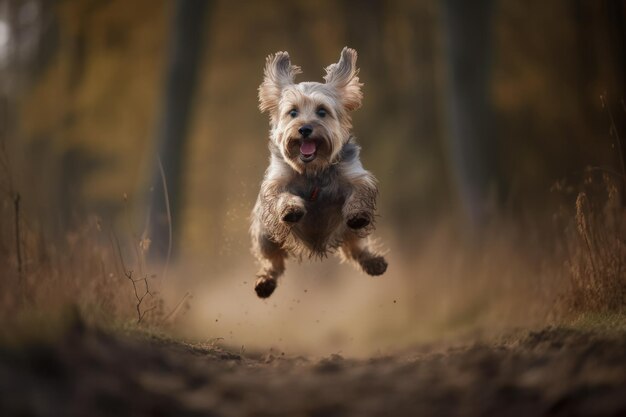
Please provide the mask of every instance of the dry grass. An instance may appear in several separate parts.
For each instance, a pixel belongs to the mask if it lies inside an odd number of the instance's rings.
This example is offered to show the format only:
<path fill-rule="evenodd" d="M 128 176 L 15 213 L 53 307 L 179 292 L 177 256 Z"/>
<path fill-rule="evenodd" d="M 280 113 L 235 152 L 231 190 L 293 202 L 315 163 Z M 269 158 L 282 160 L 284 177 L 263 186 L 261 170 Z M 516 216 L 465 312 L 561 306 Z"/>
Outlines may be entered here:
<path fill-rule="evenodd" d="M 565 264 L 565 272 L 568 278 L 568 288 L 561 300 L 569 313 L 607 313 L 611 312 L 622 313 L 626 312 L 626 212 L 621 204 L 617 184 L 605 174 L 600 182 L 595 182 L 590 179 L 586 180 L 585 189 L 579 193 L 576 200 L 574 221 L 566 231 L 564 245 L 567 250 L 567 258 Z"/>
<path fill-rule="evenodd" d="M 366 323 L 367 329 L 390 335 L 396 345 L 403 342 L 398 335 L 407 333 L 407 317 L 414 317 L 415 310 L 434 323 L 431 327 L 441 327 L 439 334 L 479 322 L 491 328 L 501 321 L 505 325 L 531 322 L 530 317 L 545 317 L 546 305 L 555 300 L 556 321 L 586 314 L 598 316 L 626 313 L 626 214 L 620 200 L 618 184 L 607 175 L 591 171 L 573 206 L 564 215 L 565 222 L 557 233 L 562 233 L 563 256 L 549 252 L 548 245 L 536 246 L 536 242 L 554 240 L 554 232 L 533 229 L 508 221 L 496 224 L 479 247 L 470 250 L 458 244 L 455 232 L 449 231 L 421 247 L 416 267 L 406 260 L 389 278 L 398 288 L 424 295 L 411 298 L 409 293 L 400 293 L 400 302 L 410 304 L 419 301 L 421 310 L 414 306 L 400 312 L 393 290 L 386 295 L 394 301 L 380 321 Z M 125 329 L 140 326 L 146 329 L 160 329 L 170 325 L 189 308 L 190 294 L 186 294 L 168 306 L 160 292 L 163 270 L 146 264 L 145 257 L 151 243 L 143 234 L 135 232 L 128 212 L 119 237 L 114 226 L 94 217 L 84 220 L 80 228 L 66 232 L 62 238 L 46 238 L 41 222 L 16 204 L 18 195 L 12 183 L 7 162 L 2 160 L 0 204 L 0 315 L 0 336 L 35 321 L 37 329 L 49 327 L 52 319 L 65 317 L 68 305 L 86 321 Z M 216 297 L 232 297 L 234 289 L 230 286 Z M 208 328 L 205 312 L 200 323 L 203 329 Z M 384 296 L 377 294 L 371 299 L 380 301 Z M 409 285 L 417 274 L 419 282 Z M 297 316 L 298 326 L 304 318 Z"/>
<path fill-rule="evenodd" d="M 112 225 L 103 225 L 99 218 L 91 217 L 85 220 L 80 228 L 66 232 L 62 238 L 46 238 L 41 222 L 34 222 L 30 216 L 13 203 L 14 199 L 12 195 L 5 193 L 0 201 L 1 216 L 0 221 L 0 266 L 2 273 L 0 284 L 0 322 L 4 323 L 0 331 L 0 335 L 16 331 L 23 333 L 19 328 L 28 325 L 41 329 L 67 316 L 67 309 L 79 311 L 83 320 L 101 325 L 156 327 L 171 323 L 180 312 L 188 308 L 188 295 L 168 309 L 160 291 L 161 285 L 159 274 L 153 273 L 154 268 L 145 263 L 144 256 L 148 248 L 147 242 L 131 234 L 120 241 Z"/>
<path fill-rule="evenodd" d="M 606 98 L 604 94 L 600 98 L 609 120 L 609 133 L 613 148 L 617 151 L 618 171 L 600 167 L 589 167 L 577 194 L 574 213 L 566 216 L 570 220 L 565 223 L 562 246 L 565 250 L 564 272 L 567 278 L 567 289 L 561 296 L 557 308 L 571 315 L 599 317 L 615 315 L 622 316 L 626 311 L 626 168 L 621 138 L 610 106 L 606 105 Z M 626 116 L 626 106 L 622 100 L 622 108 Z"/>
<path fill-rule="evenodd" d="M 508 324 L 526 322 L 534 310 L 540 316 L 552 299 L 556 301 L 556 321 L 582 314 L 626 313 L 626 255 L 624 211 L 620 203 L 617 187 L 605 175 L 601 185 L 588 180 L 569 213 L 562 241 L 566 260 L 541 249 L 531 252 L 532 242 L 542 239 L 529 237 L 531 230 L 498 225 L 492 237 L 473 252 L 457 251 L 452 263 L 449 249 L 454 243 L 433 241 L 432 250 L 423 250 L 421 279 L 436 279 L 437 283 L 424 282 L 413 289 L 430 295 L 431 300 L 430 318 L 448 318 L 439 323 L 450 331 L 468 321 L 479 321 L 486 325 L 504 320 Z M 120 240 L 111 225 L 105 225 L 96 217 L 88 218 L 80 229 L 69 232 L 60 240 L 46 239 L 40 226 L 26 213 L 20 214 L 17 246 L 14 195 L 5 193 L 2 201 L 0 265 L 4 274 L 0 284 L 0 321 L 14 325 L 4 325 L 0 332 L 10 332 L 27 321 L 45 327 L 52 317 L 65 317 L 68 304 L 79 311 L 83 321 L 124 328 L 140 325 L 147 329 L 165 328 L 189 308 L 189 294 L 167 306 L 161 294 L 160 278 L 144 260 L 150 242 L 140 235 L 132 233 L 132 224 L 128 225 Z M 394 321 L 403 328 L 401 317 L 392 320 L 387 316 L 384 328 L 389 333 Z M 398 271 L 397 279 L 406 279 L 407 271 Z M 566 278 L 560 282 L 558 274 Z"/>

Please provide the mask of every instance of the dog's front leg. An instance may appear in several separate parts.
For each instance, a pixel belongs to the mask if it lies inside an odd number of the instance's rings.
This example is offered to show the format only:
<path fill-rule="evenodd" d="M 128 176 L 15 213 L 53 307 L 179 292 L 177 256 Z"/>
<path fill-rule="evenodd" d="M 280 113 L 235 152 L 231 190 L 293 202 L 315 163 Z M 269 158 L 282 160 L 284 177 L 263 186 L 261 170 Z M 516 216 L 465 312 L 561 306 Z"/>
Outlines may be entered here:
<path fill-rule="evenodd" d="M 306 209 L 304 201 L 301 197 L 292 194 L 288 192 L 282 192 L 276 196 L 276 201 L 275 212 L 280 221 L 288 225 L 292 225 L 299 222 L 306 213 Z"/>
<path fill-rule="evenodd" d="M 263 224 L 270 234 L 277 237 L 276 242 L 282 242 L 285 234 L 289 232 L 289 227 L 294 224 L 299 222 L 306 213 L 305 201 L 300 197 L 290 193 L 286 190 L 286 186 L 275 181 L 268 180 L 262 184 L 257 204 L 259 206 L 260 216 Z"/>
<path fill-rule="evenodd" d="M 290 194 L 281 186 L 275 182 L 271 181 L 263 184 L 254 210 L 251 231 L 253 242 L 253 252 L 257 258 L 261 267 L 257 275 L 257 279 L 255 283 L 255 291 L 260 298 L 267 298 L 273 293 L 277 285 L 278 278 L 284 273 L 287 253 L 282 246 L 293 224 L 297 223 L 306 213 L 304 202 L 300 197 Z"/>

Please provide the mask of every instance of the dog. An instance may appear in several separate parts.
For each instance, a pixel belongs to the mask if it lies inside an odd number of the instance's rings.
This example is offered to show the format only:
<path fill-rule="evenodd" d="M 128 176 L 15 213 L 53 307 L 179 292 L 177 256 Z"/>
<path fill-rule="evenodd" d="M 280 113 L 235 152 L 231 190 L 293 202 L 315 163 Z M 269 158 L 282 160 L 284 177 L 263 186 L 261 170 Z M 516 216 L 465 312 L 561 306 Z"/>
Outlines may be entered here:
<path fill-rule="evenodd" d="M 356 65 L 357 51 L 346 47 L 341 52 L 339 61 L 326 67 L 325 83 L 311 82 L 295 83 L 295 76 L 302 72 L 298 66 L 292 65 L 287 51 L 267 56 L 263 81 L 258 90 L 259 110 L 269 113 L 270 123 L 269 147 L 270 159 L 251 218 L 252 251 L 261 265 L 255 284 L 256 294 L 261 298 L 267 298 L 275 291 L 278 278 L 285 272 L 285 260 L 290 255 L 299 260 L 305 257 L 325 257 L 330 252 L 338 251 L 343 260 L 352 261 L 366 273 L 373 276 L 382 275 L 387 269 L 387 261 L 375 248 L 370 235 L 374 228 L 377 194 L 377 181 L 371 173 L 364 169 L 359 158 L 360 148 L 351 132 L 352 127 L 351 112 L 361 107 L 362 92 Z"/>

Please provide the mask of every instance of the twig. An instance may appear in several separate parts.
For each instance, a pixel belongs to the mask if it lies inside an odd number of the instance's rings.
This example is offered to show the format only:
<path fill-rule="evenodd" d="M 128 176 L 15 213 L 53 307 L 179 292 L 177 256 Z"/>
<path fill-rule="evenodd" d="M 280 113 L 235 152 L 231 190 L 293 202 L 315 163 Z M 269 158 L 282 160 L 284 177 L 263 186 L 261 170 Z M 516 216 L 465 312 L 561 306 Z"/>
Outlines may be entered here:
<path fill-rule="evenodd" d="M 110 231 L 113 238 L 111 242 L 114 247 L 117 251 L 124 274 L 131 283 L 133 287 L 133 292 L 137 301 L 136 305 L 137 317 L 138 317 L 137 324 L 141 323 L 146 313 L 156 308 L 156 305 L 141 312 L 141 306 L 143 301 L 147 295 L 153 296 L 152 292 L 150 291 L 147 274 L 138 279 L 133 278 L 133 271 L 126 268 L 118 238 L 114 231 Z M 145 289 L 143 294 L 139 296 L 139 292 L 137 288 L 137 283 L 143 281 L 145 285 Z"/>
<path fill-rule="evenodd" d="M 15 193 L 13 203 L 14 203 L 15 225 L 15 241 L 16 249 L 18 280 L 22 283 L 23 267 L 22 263 L 21 244 L 20 219 L 20 201 L 21 197 L 19 193 Z"/>
<path fill-rule="evenodd" d="M 587 247 L 590 262 L 591 266 L 594 285 L 597 287 L 598 281 L 598 270 L 594 258 L 594 253 L 589 236 L 589 224 L 588 224 L 586 212 L 588 208 L 588 201 L 585 192 L 578 195 L 576 203 L 578 227 L 579 232 L 583 239 Z"/>
<path fill-rule="evenodd" d="M 109 240 L 111 245 L 111 249 L 113 250 L 113 259 L 116 272 L 118 277 L 121 277 L 121 273 L 119 268 L 117 256 L 115 256 L 116 251 L 116 246 L 113 240 L 112 236 L 115 236 L 113 232 L 107 234 Z M 122 264 L 122 269 L 123 267 L 123 260 L 119 260 Z"/>
<path fill-rule="evenodd" d="M 119 240 L 114 230 L 111 230 L 111 234 L 113 237 L 115 243 L 114 245 L 114 249 L 116 249 L 118 254 L 119 258 L 124 274 L 128 271 L 125 265 L 125 264 L 120 245 Z"/>
<path fill-rule="evenodd" d="M 141 242 L 138 237 L 135 233 L 134 225 L 132 221 L 131 216 L 127 193 L 124 193 L 123 195 L 125 215 L 128 225 L 133 243 L 132 245 L 135 253 L 140 274 L 143 274 L 143 257 L 140 252 Z"/>
<path fill-rule="evenodd" d="M 146 314 L 147 313 L 157 308 L 157 306 L 154 306 L 150 308 L 145 310 L 144 311 L 140 316 L 137 323 L 140 324 Z"/>
<path fill-rule="evenodd" d="M 172 221 L 168 190 L 166 178 L 164 170 L 160 156 L 157 157 L 163 187 L 166 211 L 168 222 L 168 248 L 166 260 L 163 271 L 162 276 L 164 280 L 166 277 L 169 265 L 171 255 L 172 247 Z"/>
<path fill-rule="evenodd" d="M 172 321 L 176 316 L 184 304 L 184 303 L 187 299 L 191 297 L 191 295 L 188 291 L 182 298 L 179 302 L 170 313 L 167 314 L 163 320 L 164 324 L 165 323 Z"/>
<path fill-rule="evenodd" d="M 152 297 L 153 295 L 150 290 L 147 278 L 147 275 L 139 279 L 133 279 L 133 270 L 129 270 L 124 272 L 127 278 L 131 283 L 133 287 L 134 294 L 137 300 L 136 307 L 137 315 L 138 317 L 137 324 L 141 323 L 146 313 L 155 309 L 158 306 L 153 306 L 141 312 L 141 306 L 146 296 L 150 295 Z M 140 282 L 143 281 L 145 285 L 145 289 L 143 294 L 140 296 L 137 287 L 137 282 Z"/>
<path fill-rule="evenodd" d="M 600 96 L 602 102 L 602 106 L 606 108 L 609 117 L 610 125 L 610 130 L 615 136 L 619 154 L 619 159 L 621 167 L 622 173 L 622 177 L 626 179 L 626 164 L 624 160 L 624 156 L 622 146 L 621 139 L 614 120 L 613 116 L 612 111 L 609 105 L 605 104 L 605 95 Z M 623 99 L 622 104 L 624 107 Z"/>

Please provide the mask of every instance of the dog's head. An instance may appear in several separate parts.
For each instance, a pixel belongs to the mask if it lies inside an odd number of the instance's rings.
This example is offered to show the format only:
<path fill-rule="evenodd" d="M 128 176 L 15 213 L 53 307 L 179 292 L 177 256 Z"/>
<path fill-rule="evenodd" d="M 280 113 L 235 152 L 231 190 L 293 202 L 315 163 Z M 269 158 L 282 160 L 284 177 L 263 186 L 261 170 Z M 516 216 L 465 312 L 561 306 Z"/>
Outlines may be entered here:
<path fill-rule="evenodd" d="M 263 82 L 259 88 L 260 111 L 269 113 L 271 128 L 271 139 L 278 148 L 286 162 L 299 173 L 315 173 L 334 163 L 340 153 L 342 146 L 350 139 L 351 121 L 350 112 L 360 107 L 362 98 L 361 85 L 356 66 L 357 52 L 347 47 L 342 50 L 339 61 L 326 67 L 325 83 L 311 82 L 294 83 L 295 75 L 301 72 L 299 67 L 292 65 L 287 52 L 279 52 L 267 57 Z"/>

